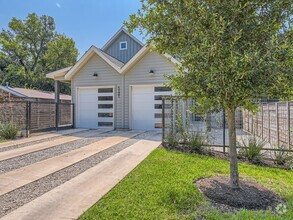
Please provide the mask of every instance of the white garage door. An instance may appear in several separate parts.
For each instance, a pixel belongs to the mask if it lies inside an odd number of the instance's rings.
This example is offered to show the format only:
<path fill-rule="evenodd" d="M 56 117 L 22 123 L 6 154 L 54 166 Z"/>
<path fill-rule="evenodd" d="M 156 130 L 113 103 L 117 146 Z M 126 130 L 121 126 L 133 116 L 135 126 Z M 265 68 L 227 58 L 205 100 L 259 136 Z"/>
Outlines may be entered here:
<path fill-rule="evenodd" d="M 154 130 L 161 129 L 162 125 L 162 97 L 165 95 L 170 95 L 173 93 L 168 88 L 161 86 L 132 86 L 132 100 L 131 104 L 132 108 L 131 116 L 132 114 L 132 129 L 143 130 Z"/>
<path fill-rule="evenodd" d="M 77 127 L 82 128 L 89 128 L 96 129 L 101 128 L 114 129 L 114 88 L 78 88 L 77 112 Z"/>

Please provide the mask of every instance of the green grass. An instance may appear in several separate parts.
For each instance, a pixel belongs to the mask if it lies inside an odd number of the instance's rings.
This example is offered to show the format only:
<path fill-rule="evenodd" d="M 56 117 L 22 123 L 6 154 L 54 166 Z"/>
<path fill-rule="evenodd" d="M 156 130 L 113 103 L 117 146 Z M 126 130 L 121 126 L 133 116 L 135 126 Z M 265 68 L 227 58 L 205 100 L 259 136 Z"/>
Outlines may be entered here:
<path fill-rule="evenodd" d="M 8 141 L 6 140 L 0 139 L 0 143 Z"/>
<path fill-rule="evenodd" d="M 287 199 L 287 210 L 286 214 L 278 215 L 270 211 L 254 211 L 242 210 L 235 214 L 222 213 L 210 207 L 209 204 L 193 183 L 195 179 L 217 175 L 228 175 L 229 165 L 227 161 L 200 155 L 189 155 L 177 152 L 172 152 L 161 148 L 156 150 L 110 192 L 96 204 L 84 213 L 80 218 L 81 220 L 92 219 L 179 219 L 251 219 L 293 219 L 293 171 L 289 171 L 273 168 L 266 168 L 242 163 L 239 168 L 241 177 L 250 178 L 274 190 Z"/>

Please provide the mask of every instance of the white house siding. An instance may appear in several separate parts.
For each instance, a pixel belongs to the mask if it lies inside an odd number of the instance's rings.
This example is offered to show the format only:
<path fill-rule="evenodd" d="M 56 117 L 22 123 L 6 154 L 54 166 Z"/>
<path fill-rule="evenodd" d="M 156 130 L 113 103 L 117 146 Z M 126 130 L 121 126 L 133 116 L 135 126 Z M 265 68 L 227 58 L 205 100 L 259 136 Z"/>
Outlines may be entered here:
<path fill-rule="evenodd" d="M 143 57 L 130 71 L 126 73 L 125 78 L 125 94 L 124 117 L 124 124 L 125 128 L 129 128 L 129 106 L 130 92 L 129 87 L 132 85 L 155 85 L 164 84 L 168 81 L 164 75 L 171 75 L 176 73 L 175 69 L 175 65 L 166 58 L 158 53 L 154 52 L 150 52 Z M 154 75 L 152 76 L 149 75 L 149 71 L 152 69 L 154 71 Z"/>
<path fill-rule="evenodd" d="M 77 103 L 76 97 L 77 97 L 76 91 L 78 87 L 84 87 L 113 86 L 115 87 L 114 94 L 114 102 L 115 100 L 114 107 L 114 128 L 122 128 L 122 94 L 117 98 L 117 89 L 119 85 L 121 91 L 122 80 L 122 76 L 118 73 L 108 64 L 98 56 L 94 55 L 76 74 L 72 79 L 72 99 L 73 103 Z M 98 72 L 98 77 L 93 77 L 94 72 Z M 77 110 L 77 108 L 74 109 Z"/>

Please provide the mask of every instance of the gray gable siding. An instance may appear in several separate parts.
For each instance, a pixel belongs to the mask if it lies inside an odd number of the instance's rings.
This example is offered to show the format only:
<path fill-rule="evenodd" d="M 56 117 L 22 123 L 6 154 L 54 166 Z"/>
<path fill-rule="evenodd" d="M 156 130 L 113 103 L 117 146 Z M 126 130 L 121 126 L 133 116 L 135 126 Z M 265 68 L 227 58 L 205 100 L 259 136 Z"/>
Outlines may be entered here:
<path fill-rule="evenodd" d="M 106 48 L 105 52 L 119 60 L 123 62 L 124 63 L 128 62 L 128 61 L 143 47 L 128 35 L 123 32 L 118 36 L 118 37 L 111 45 Z M 126 41 L 127 43 L 127 49 L 125 50 L 120 50 L 120 42 L 122 41 Z"/>

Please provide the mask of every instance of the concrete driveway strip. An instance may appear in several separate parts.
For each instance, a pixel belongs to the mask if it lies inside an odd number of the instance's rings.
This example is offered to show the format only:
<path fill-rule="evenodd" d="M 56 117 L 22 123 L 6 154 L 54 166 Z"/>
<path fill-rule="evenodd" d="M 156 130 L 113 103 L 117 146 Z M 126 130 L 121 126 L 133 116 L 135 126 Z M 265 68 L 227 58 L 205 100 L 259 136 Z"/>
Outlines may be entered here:
<path fill-rule="evenodd" d="M 99 134 L 104 132 L 106 131 L 102 131 L 92 130 L 87 132 L 79 134 L 75 136 L 74 135 L 70 136 L 66 136 L 58 139 L 57 140 L 53 140 L 48 142 L 44 142 L 32 145 L 22 148 L 20 148 L 9 151 L 0 152 L 0 161 L 5 160 L 16 157 L 22 155 L 38 151 L 53 147 L 59 145 L 69 142 L 74 141 L 91 136 L 95 134 Z"/>
<path fill-rule="evenodd" d="M 81 131 L 85 131 L 88 129 L 66 129 L 68 130 L 63 130 L 56 132 L 48 132 L 44 134 L 38 135 L 32 137 L 19 139 L 20 140 L 8 141 L 9 142 L 0 143 L 0 148 L 13 146 L 21 144 L 23 144 L 27 143 L 41 140 L 49 138 L 57 137 L 59 136 L 71 134 L 76 133 Z"/>
<path fill-rule="evenodd" d="M 15 219 L 22 220 L 26 220 L 39 219 L 37 220 L 77 219 L 80 215 L 108 192 L 122 179 L 142 161 L 148 156 L 150 152 L 160 145 L 161 143 L 156 136 L 148 140 L 141 140 L 113 156 L 74 178 L 34 200 L 15 210 L 2 218 L 4 220 L 10 220 Z"/>
<path fill-rule="evenodd" d="M 140 133 L 131 133 L 123 134 L 123 136 L 119 135 L 119 131 L 117 134 L 111 137 L 106 138 L 89 145 L 55 157 L 42 161 L 36 163 L 4 174 L 0 176 L 0 195 L 1 195 L 34 181 L 64 168 L 104 150 L 126 140 L 135 136 Z"/>

